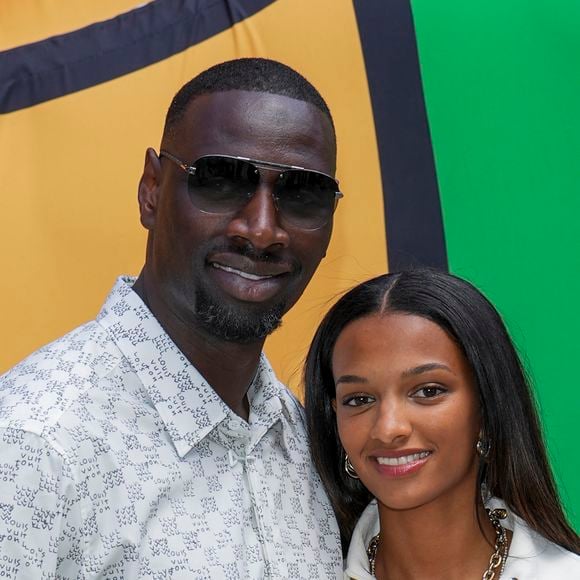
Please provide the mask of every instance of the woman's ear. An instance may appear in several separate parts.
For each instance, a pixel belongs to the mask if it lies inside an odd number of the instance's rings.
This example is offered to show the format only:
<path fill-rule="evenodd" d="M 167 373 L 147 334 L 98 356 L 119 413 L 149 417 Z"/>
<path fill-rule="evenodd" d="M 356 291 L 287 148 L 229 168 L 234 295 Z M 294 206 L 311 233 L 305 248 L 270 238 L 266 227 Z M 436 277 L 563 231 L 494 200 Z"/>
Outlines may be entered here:
<path fill-rule="evenodd" d="M 148 148 L 146 152 L 143 172 L 139 183 L 138 192 L 138 199 L 140 211 L 140 220 L 143 226 L 148 230 L 153 230 L 155 225 L 158 203 L 160 195 L 161 171 L 161 165 L 159 157 L 153 148 Z"/>
<path fill-rule="evenodd" d="M 331 400 L 331 404 L 334 411 L 336 414 L 336 399 L 334 398 Z"/>

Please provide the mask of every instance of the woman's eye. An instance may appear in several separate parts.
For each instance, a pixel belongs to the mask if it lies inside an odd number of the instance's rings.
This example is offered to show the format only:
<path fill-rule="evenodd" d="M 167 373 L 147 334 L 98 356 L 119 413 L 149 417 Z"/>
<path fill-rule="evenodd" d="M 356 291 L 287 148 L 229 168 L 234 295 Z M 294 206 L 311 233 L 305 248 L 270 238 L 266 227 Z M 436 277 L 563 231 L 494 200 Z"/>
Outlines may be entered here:
<path fill-rule="evenodd" d="M 413 397 L 427 399 L 436 397 L 446 392 L 446 389 L 439 386 L 433 385 L 427 385 L 415 391 L 412 395 Z"/>
<path fill-rule="evenodd" d="M 372 397 L 365 395 L 354 395 L 348 397 L 344 399 L 343 404 L 346 406 L 357 407 L 365 405 L 371 403 L 374 399 Z"/>

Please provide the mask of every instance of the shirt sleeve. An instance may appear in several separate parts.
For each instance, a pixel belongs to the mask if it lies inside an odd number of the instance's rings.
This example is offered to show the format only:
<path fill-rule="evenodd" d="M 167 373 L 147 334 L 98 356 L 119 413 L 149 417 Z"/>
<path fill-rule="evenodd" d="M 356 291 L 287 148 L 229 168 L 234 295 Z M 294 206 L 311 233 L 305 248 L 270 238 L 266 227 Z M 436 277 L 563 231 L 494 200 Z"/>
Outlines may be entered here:
<path fill-rule="evenodd" d="M 82 524 L 80 503 L 73 475 L 65 458 L 40 436 L 19 429 L 0 428 L 0 577 L 35 580 L 57 578 L 65 580 L 76 578 L 80 569 L 82 554 L 81 536 L 80 532 Z"/>

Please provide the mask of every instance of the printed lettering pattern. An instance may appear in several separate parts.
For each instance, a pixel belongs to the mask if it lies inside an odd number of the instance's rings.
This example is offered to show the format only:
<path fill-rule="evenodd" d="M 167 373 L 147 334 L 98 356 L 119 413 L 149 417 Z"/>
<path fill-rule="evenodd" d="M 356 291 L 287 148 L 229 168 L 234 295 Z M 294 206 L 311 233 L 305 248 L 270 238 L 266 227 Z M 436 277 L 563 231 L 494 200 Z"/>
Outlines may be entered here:
<path fill-rule="evenodd" d="M 41 349 L 0 378 L 0 577 L 37 579 L 140 578 L 166 579 L 313 578 L 339 578 L 342 574 L 338 529 L 329 503 L 309 458 L 302 410 L 294 398 L 278 381 L 264 356 L 249 394 L 251 410 L 249 423 L 237 417 L 220 399 L 178 349 L 131 288 L 133 279 L 119 278 L 97 319 Z"/>

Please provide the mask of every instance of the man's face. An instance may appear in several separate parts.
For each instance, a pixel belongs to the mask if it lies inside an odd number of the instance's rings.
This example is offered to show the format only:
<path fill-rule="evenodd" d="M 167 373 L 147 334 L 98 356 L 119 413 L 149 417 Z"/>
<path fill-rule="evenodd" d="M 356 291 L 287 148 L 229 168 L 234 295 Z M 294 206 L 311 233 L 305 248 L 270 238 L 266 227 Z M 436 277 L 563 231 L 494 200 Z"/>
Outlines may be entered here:
<path fill-rule="evenodd" d="M 242 209 L 225 215 L 205 213 L 196 208 L 188 195 L 187 174 L 168 159 L 162 158 L 160 163 L 150 152 L 140 188 L 142 222 L 150 231 L 146 271 L 156 293 L 157 302 L 172 316 L 185 323 L 201 325 L 210 335 L 235 342 L 250 342 L 262 339 L 278 325 L 281 317 L 299 298 L 325 253 L 331 236 L 332 221 L 318 230 L 305 230 L 289 225 L 279 218 L 272 195 L 272 187 L 280 172 L 260 169 L 261 179 L 252 198 Z M 163 148 L 190 165 L 203 155 L 218 154 L 246 157 L 263 161 L 303 167 L 334 175 L 335 167 L 335 146 L 330 121 L 319 109 L 307 103 L 279 95 L 241 91 L 230 91 L 200 96 L 192 101 L 174 133 L 164 140 Z M 152 200 L 151 205 L 144 204 L 143 197 Z M 145 178 L 147 174 L 156 176 L 153 180 Z"/>

